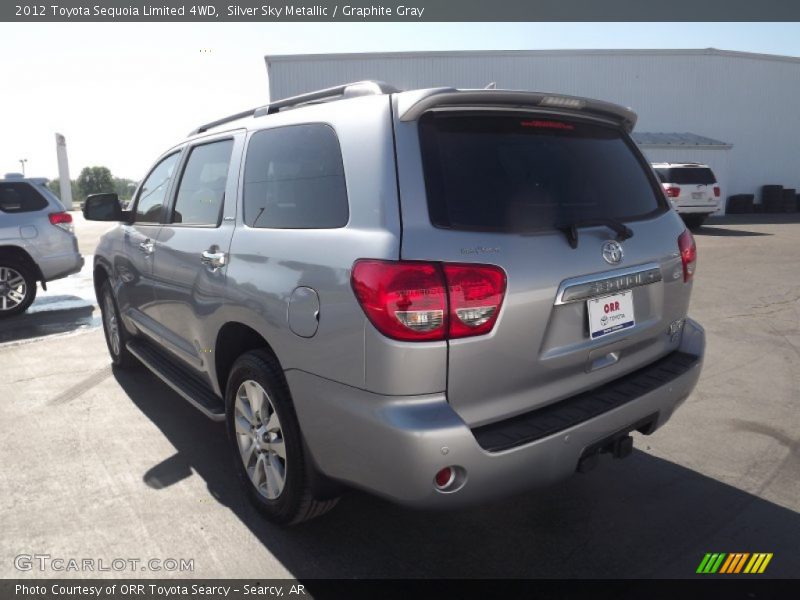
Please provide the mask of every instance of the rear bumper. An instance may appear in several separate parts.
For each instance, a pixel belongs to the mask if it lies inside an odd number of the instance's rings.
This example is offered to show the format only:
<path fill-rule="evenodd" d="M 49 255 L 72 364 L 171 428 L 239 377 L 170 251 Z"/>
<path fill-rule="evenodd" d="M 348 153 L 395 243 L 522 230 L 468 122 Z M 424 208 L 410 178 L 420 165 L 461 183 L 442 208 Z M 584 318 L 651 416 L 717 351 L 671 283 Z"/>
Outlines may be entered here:
<path fill-rule="evenodd" d="M 45 281 L 46 282 L 59 279 L 78 272 L 84 267 L 84 258 L 77 252 L 70 252 L 63 254 L 44 257 L 37 260 L 39 266 Z"/>
<path fill-rule="evenodd" d="M 675 205 L 675 209 L 678 214 L 712 214 L 719 210 L 720 206 L 719 204 L 710 205 L 708 204 L 704 204 L 700 205 Z"/>
<path fill-rule="evenodd" d="M 547 485 L 573 474 L 585 450 L 611 435 L 652 417 L 650 431 L 662 426 L 693 389 L 700 375 L 705 344 L 704 330 L 696 323 L 687 319 L 679 352 L 694 359 L 665 383 L 641 387 L 642 392 L 584 420 L 547 432 L 543 436 L 495 451 L 490 451 L 479 430 L 472 431 L 448 404 L 444 393 L 410 397 L 382 396 L 346 386 L 300 371 L 290 370 L 286 374 L 307 445 L 318 468 L 326 475 L 403 504 L 426 508 L 451 507 L 477 503 L 526 489 Z M 462 485 L 455 491 L 445 493 L 435 490 L 433 483 L 435 472 L 446 466 L 459 466 L 466 474 Z"/>

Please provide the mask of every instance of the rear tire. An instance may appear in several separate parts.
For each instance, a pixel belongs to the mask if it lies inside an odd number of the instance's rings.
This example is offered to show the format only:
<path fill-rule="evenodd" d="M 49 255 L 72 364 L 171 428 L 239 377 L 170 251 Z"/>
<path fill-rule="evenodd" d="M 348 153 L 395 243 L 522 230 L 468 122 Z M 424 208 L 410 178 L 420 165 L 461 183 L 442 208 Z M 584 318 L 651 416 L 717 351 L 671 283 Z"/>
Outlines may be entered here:
<path fill-rule="evenodd" d="M 314 474 L 313 467 L 305 452 L 300 428 L 283 373 L 274 357 L 264 350 L 256 350 L 244 354 L 235 361 L 228 379 L 225 396 L 228 437 L 236 471 L 250 500 L 267 519 L 279 525 L 295 524 L 322 515 L 336 505 L 338 498 L 321 500 L 314 497 L 311 482 Z"/>
<path fill-rule="evenodd" d="M 23 262 L 9 258 L 0 258 L 0 319 L 10 317 L 26 311 L 35 299 L 37 292 L 37 280 L 33 269 Z"/>
<path fill-rule="evenodd" d="M 125 369 L 138 365 L 137 359 L 128 351 L 126 344 L 130 338 L 121 321 L 117 305 L 110 282 L 106 279 L 100 289 L 99 301 L 102 318 L 103 328 L 108 349 L 114 366 Z"/>
<path fill-rule="evenodd" d="M 702 214 L 698 215 L 694 214 L 690 214 L 686 215 L 683 215 L 683 219 L 687 227 L 692 231 L 696 231 L 700 229 L 703 225 L 708 215 Z"/>

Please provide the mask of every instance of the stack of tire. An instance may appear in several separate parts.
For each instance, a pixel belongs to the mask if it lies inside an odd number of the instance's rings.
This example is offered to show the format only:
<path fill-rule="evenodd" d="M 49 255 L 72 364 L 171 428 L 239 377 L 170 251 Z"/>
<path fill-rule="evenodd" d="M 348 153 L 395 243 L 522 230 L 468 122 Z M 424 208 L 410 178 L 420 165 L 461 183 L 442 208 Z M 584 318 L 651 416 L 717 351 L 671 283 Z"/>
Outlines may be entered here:
<path fill-rule="evenodd" d="M 797 205 L 797 199 L 796 190 L 792 188 L 784 188 L 782 193 L 783 201 L 784 212 L 796 212 L 798 208 Z"/>
<path fill-rule="evenodd" d="M 752 213 L 754 210 L 754 194 L 738 194 L 736 195 L 732 195 L 728 197 L 726 208 L 726 214 L 737 214 Z"/>
<path fill-rule="evenodd" d="M 781 213 L 785 211 L 785 205 L 783 195 L 783 185 L 764 185 L 762 188 L 762 192 L 761 196 L 763 209 L 765 213 Z"/>

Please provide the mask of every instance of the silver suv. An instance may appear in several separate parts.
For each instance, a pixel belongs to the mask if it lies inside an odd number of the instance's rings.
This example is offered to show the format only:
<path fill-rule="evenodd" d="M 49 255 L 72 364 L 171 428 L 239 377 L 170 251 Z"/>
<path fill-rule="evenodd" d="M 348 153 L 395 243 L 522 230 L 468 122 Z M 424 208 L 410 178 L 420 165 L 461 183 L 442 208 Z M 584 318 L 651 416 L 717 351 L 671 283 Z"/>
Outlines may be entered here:
<path fill-rule="evenodd" d="M 628 136 L 637 116 L 619 106 L 593 100 L 520 91 L 433 89 L 400 92 L 380 82 L 360 82 L 280 101 L 203 126 L 161 156 L 140 185 L 129 213 L 112 194 L 87 200 L 86 218 L 121 222 L 101 239 L 95 256 L 94 275 L 110 354 L 116 366 L 127 367 L 137 359 L 211 419 L 226 421 L 236 469 L 250 498 L 272 521 L 291 524 L 330 509 L 341 490 L 352 485 L 405 505 L 454 508 L 552 482 L 595 466 L 601 452 L 623 457 L 631 452 L 633 431 L 649 434 L 665 423 L 691 392 L 699 376 L 704 350 L 704 330 L 687 316 L 696 260 L 694 239 L 666 201 L 654 173 Z"/>
<path fill-rule="evenodd" d="M 80 271 L 84 263 L 73 230 L 72 215 L 66 211 L 60 201 L 46 186 L 47 179 L 37 178 L 25 178 L 19 174 L 8 174 L 4 179 L 0 179 L 0 319 L 24 312 L 36 298 L 38 280 L 46 291 L 46 283 Z"/>

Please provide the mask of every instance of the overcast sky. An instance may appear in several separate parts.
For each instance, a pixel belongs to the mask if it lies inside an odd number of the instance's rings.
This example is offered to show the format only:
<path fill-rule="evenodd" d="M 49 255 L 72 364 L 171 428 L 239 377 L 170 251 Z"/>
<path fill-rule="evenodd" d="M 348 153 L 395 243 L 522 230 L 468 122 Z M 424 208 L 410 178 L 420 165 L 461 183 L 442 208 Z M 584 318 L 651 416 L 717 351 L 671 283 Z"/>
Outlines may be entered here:
<path fill-rule="evenodd" d="M 269 101 L 264 54 L 430 50 L 606 48 L 715 48 L 800 56 L 800 24 L 681 24 L 659 23 L 619 24 L 462 24 L 350 24 L 346 23 L 300 24 L 132 24 L 122 23 L 18 24 L 1 23 L 0 32 L 0 173 L 20 171 L 19 159 L 28 159 L 26 173 L 32 176 L 57 177 L 54 133 L 59 132 L 67 137 L 71 174 L 74 179 L 84 166 L 107 165 L 114 175 L 139 180 L 154 158 L 201 123 Z"/>

